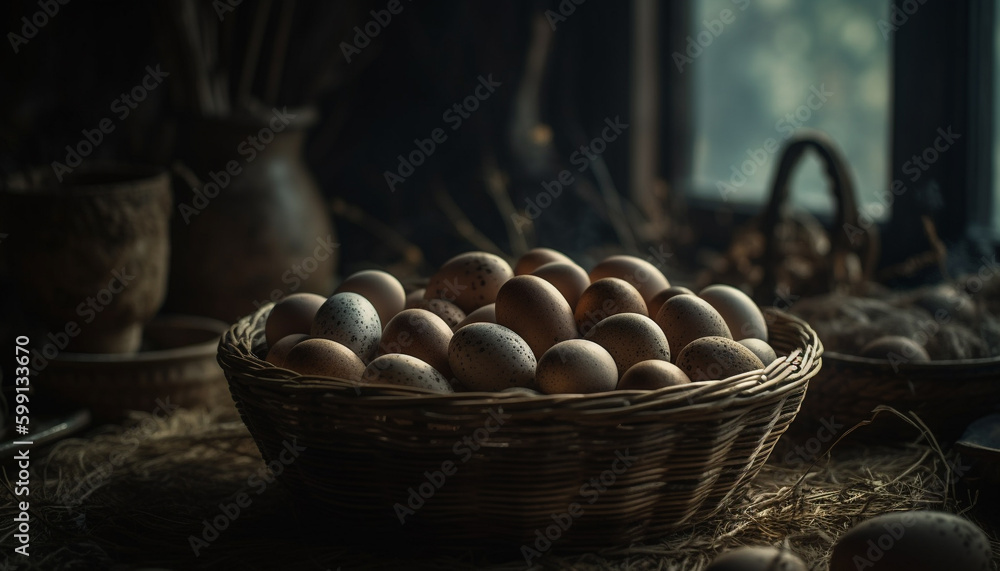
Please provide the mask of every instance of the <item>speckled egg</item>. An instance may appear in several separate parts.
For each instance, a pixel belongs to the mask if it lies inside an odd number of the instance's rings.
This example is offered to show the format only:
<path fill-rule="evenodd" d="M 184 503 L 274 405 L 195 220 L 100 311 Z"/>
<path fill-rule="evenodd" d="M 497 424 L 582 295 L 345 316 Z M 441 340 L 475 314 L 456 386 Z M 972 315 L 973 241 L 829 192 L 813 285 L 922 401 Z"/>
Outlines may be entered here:
<path fill-rule="evenodd" d="M 537 359 L 557 342 L 578 337 L 573 312 L 565 298 L 552 284 L 536 276 L 530 275 L 521 275 L 508 280 L 498 292 L 495 306 L 497 323 L 512 330 L 528 343 Z"/>
<path fill-rule="evenodd" d="M 693 291 L 685 287 L 679 286 L 672 286 L 659 292 L 650 299 L 647 304 L 648 312 L 649 316 L 655 317 L 664 303 L 669 299 L 677 295 L 695 295 Z"/>
<path fill-rule="evenodd" d="M 621 377 L 617 386 L 617 390 L 656 390 L 662 388 L 686 384 L 691 382 L 687 375 L 678 366 L 663 360 L 655 359 L 640 362 L 629 368 Z"/>
<path fill-rule="evenodd" d="M 280 367 L 284 367 L 284 363 L 288 353 L 297 343 L 310 338 L 308 334 L 292 334 L 279 339 L 274 345 L 269 347 L 265 360 L 275 366 Z"/>
<path fill-rule="evenodd" d="M 840 537 L 834 547 L 830 561 L 830 571 L 855 571 L 859 569 L 904 571 L 985 571 L 993 569 L 990 543 L 985 533 L 970 521 L 950 513 L 930 511 L 910 511 L 883 514 L 858 524 Z"/>
<path fill-rule="evenodd" d="M 667 337 L 671 350 L 675 356 L 679 354 L 687 344 L 700 337 L 717 336 L 732 339 L 732 336 L 722 316 L 707 302 L 699 297 L 687 295 L 678 295 L 667 300 L 662 306 L 655 320 Z"/>
<path fill-rule="evenodd" d="M 707 567 L 705 571 L 807 571 L 808 568 L 803 560 L 791 552 L 771 547 L 740 547 L 726 552 L 719 556 Z"/>
<path fill-rule="evenodd" d="M 452 336 L 452 330 L 441 318 L 427 310 L 419 309 L 405 309 L 393 317 L 384 328 L 377 352 L 379 356 L 390 354 L 402 354 L 409 355 L 429 364 L 446 378 L 450 378 L 452 374 L 448 360 L 448 349 Z"/>
<path fill-rule="evenodd" d="M 444 300 L 435 299 L 431 300 L 424 300 L 420 303 L 419 308 L 424 309 L 433 313 L 439 317 L 453 329 L 466 318 L 466 313 L 454 304 Z"/>
<path fill-rule="evenodd" d="M 618 278 L 602 278 L 592 283 L 582 294 L 575 309 L 574 316 L 579 332 L 584 335 L 593 327 L 602 320 L 613 315 L 624 313 L 635 313 L 648 316 L 646 303 L 637 290 L 627 282 Z"/>
<path fill-rule="evenodd" d="M 571 308 L 575 308 L 581 295 L 590 284 L 590 280 L 585 270 L 573 262 L 550 262 L 534 270 L 531 274 L 543 279 L 555 286 L 567 301 Z"/>
<path fill-rule="evenodd" d="M 757 338 L 766 342 L 768 338 L 767 326 L 764 316 L 759 308 L 748 295 L 736 288 L 728 285 L 717 284 L 706 287 L 698 294 L 700 298 L 708 302 L 724 319 L 734 339 Z"/>
<path fill-rule="evenodd" d="M 355 352 L 345 346 L 328 339 L 318 338 L 313 338 L 299 342 L 290 350 L 285 359 L 284 367 L 303 375 L 327 376 L 354 381 L 360 380 L 365 370 L 365 365 Z"/>
<path fill-rule="evenodd" d="M 342 292 L 334 295 L 327 299 L 317 312 L 311 330 L 311 336 L 328 339 L 340 343 L 353 351 L 366 363 L 373 358 L 381 337 L 382 327 L 377 311 L 370 301 L 358 294 L 350 292 Z"/>
<path fill-rule="evenodd" d="M 496 323 L 496 316 L 495 303 L 492 303 L 479 308 L 470 313 L 459 323 L 453 328 L 456 330 L 473 323 Z"/>
<path fill-rule="evenodd" d="M 670 283 L 659 269 L 649 262 L 638 257 L 625 255 L 615 255 L 604 259 L 593 268 L 590 273 L 590 279 L 592 283 L 604 278 L 616 278 L 623 279 L 634 287 L 641 295 L 644 301 L 650 301 L 658 292 L 670 287 Z"/>
<path fill-rule="evenodd" d="M 512 387 L 533 387 L 535 383 L 534 379 L 536 360 L 528 344 L 510 329 L 498 324 L 488 323 L 475 323 L 464 327 L 455 332 L 449 347 L 449 363 L 455 376 L 470 391 L 499 391 Z"/>
<path fill-rule="evenodd" d="M 265 322 L 265 336 L 267 344 L 271 346 L 284 337 L 293 334 L 309 334 L 318 309 L 325 303 L 327 298 L 311 293 L 296 293 L 283 298 L 274 305 Z"/>
<path fill-rule="evenodd" d="M 758 357 L 762 362 L 766 366 L 772 363 L 777 357 L 775 350 L 766 342 L 756 338 L 745 338 L 737 342 L 746 347 Z"/>
<path fill-rule="evenodd" d="M 447 379 L 438 372 L 435 367 L 411 355 L 399 354 L 387 354 L 374 359 L 365 370 L 362 379 L 365 383 L 380 384 L 390 384 L 407 386 L 425 389 L 437 392 L 447 393 L 454 392 Z"/>
<path fill-rule="evenodd" d="M 572 339 L 555 344 L 540 358 L 536 371 L 536 380 L 542 392 L 548 394 L 588 394 L 614 390 L 618 380 L 618 372 L 613 358 L 604 348 L 594 342 L 582 339 Z"/>
<path fill-rule="evenodd" d="M 498 256 L 484 252 L 467 252 L 454 257 L 446 262 L 430 280 L 426 288 L 425 299 L 443 299 L 452 302 L 466 314 L 480 307 L 494 302 L 501 286 L 513 276 L 513 271 L 508 263 Z"/>
<path fill-rule="evenodd" d="M 604 347 L 612 356 L 617 366 L 619 377 L 637 363 L 653 359 L 669 361 L 671 356 L 667 338 L 657 324 L 650 318 L 634 313 L 624 313 L 611 316 L 597 323 L 588 333 L 585 338 Z"/>
<path fill-rule="evenodd" d="M 406 295 L 404 309 L 419 308 L 425 300 L 424 298 L 426 291 L 424 287 L 411 292 Z"/>
<path fill-rule="evenodd" d="M 885 360 L 896 363 L 905 362 L 929 362 L 931 358 L 924 347 L 910 338 L 896 335 L 889 335 L 880 337 L 870 342 L 861 349 L 860 356 L 869 358 Z"/>
<path fill-rule="evenodd" d="M 361 295 L 370 301 L 375 308 L 379 315 L 381 323 L 385 326 L 392 317 L 404 309 L 406 300 L 405 290 L 400 282 L 393 276 L 386 272 L 378 270 L 365 270 L 353 274 L 348 277 L 340 284 L 334 293 L 351 292 Z"/>
<path fill-rule="evenodd" d="M 533 248 L 520 257 L 514 266 L 514 275 L 521 275 L 532 274 L 535 270 L 543 265 L 554 262 L 573 263 L 571 259 L 557 250 L 546 248 Z"/>
<path fill-rule="evenodd" d="M 736 375 L 765 368 L 763 362 L 746 347 L 731 339 L 723 337 L 710 336 L 696 339 L 683 348 L 675 360 L 676 365 L 687 374 L 692 381 L 720 380 Z"/>

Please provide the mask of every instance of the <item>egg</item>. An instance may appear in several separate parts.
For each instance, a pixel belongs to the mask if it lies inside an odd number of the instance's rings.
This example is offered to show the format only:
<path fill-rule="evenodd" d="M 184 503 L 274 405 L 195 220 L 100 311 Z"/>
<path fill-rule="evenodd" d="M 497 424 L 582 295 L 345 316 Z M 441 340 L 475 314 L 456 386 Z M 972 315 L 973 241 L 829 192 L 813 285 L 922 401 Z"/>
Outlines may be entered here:
<path fill-rule="evenodd" d="M 906 511 L 879 515 L 856 525 L 838 539 L 833 549 L 829 567 L 830 571 L 854 571 L 858 569 L 922 571 L 983 571 L 992 568 L 992 554 L 989 539 L 983 531 L 968 520 L 946 512 L 924 511 Z"/>
<path fill-rule="evenodd" d="M 938 321 L 943 322 L 953 316 L 960 322 L 971 324 L 976 323 L 978 315 L 976 305 L 972 297 L 964 291 L 950 284 L 941 284 L 922 291 L 913 301 L 914 305 L 923 309 Z"/>
<path fill-rule="evenodd" d="M 365 270 L 353 274 L 344 280 L 334 293 L 351 292 L 361 295 L 370 301 L 375 308 L 383 325 L 387 324 L 392 317 L 404 309 L 406 301 L 405 291 L 401 283 L 393 276 L 386 272 L 378 270 Z"/>
<path fill-rule="evenodd" d="M 535 383 L 534 379 L 536 360 L 528 344 L 510 329 L 498 324 L 488 323 L 474 323 L 461 328 L 455 332 L 449 345 L 449 364 L 455 376 L 468 389 L 474 391 L 499 391 L 513 387 L 533 387 Z"/>
<path fill-rule="evenodd" d="M 429 364 L 446 378 L 450 378 L 452 374 L 448 360 L 448 348 L 453 334 L 450 326 L 439 317 L 431 312 L 423 309 L 405 309 L 393 317 L 384 328 L 377 352 L 379 356 L 390 354 L 405 354 L 421 360 Z"/>
<path fill-rule="evenodd" d="M 426 300 L 441 299 L 452 302 L 466 314 L 480 307 L 494 302 L 501 286 L 513 276 L 513 271 L 505 260 L 495 255 L 484 252 L 468 252 L 454 257 L 447 261 L 429 281 L 425 294 Z"/>
<path fill-rule="evenodd" d="M 742 345 L 747 348 L 757 356 L 762 362 L 766 366 L 773 362 L 777 357 L 775 350 L 766 342 L 756 338 L 747 338 L 737 341 Z"/>
<path fill-rule="evenodd" d="M 861 349 L 860 356 L 869 358 L 886 360 L 892 363 L 907 362 L 929 362 L 931 358 L 925 348 L 915 341 L 906 337 L 894 335 L 880 337 L 870 342 Z"/>
<path fill-rule="evenodd" d="M 672 286 L 659 292 L 651 298 L 647 304 L 648 315 L 655 317 L 658 313 L 664 302 L 677 295 L 696 295 L 690 289 L 680 286 Z"/>
<path fill-rule="evenodd" d="M 773 547 L 740 547 L 724 553 L 712 561 L 705 571 L 807 571 L 807 567 L 804 561 L 792 552 L 778 549 Z"/>
<path fill-rule="evenodd" d="M 660 270 L 650 262 L 634 256 L 622 255 L 616 255 L 604 259 L 593 268 L 589 275 L 592 283 L 605 278 L 617 278 L 625 280 L 635 288 L 648 303 L 656 294 L 670 286 L 669 282 Z"/>
<path fill-rule="evenodd" d="M 581 295 L 590 284 L 589 276 L 584 269 L 572 262 L 550 262 L 534 270 L 531 274 L 547 281 L 557 288 L 572 308 L 575 308 Z"/>
<path fill-rule="evenodd" d="M 536 381 L 541 391 L 547 394 L 584 394 L 604 392 L 614 390 L 618 380 L 618 372 L 613 358 L 604 348 L 594 342 L 582 339 L 571 339 L 556 344 L 543 354 L 536 368 Z"/>
<path fill-rule="evenodd" d="M 528 343 L 537 359 L 547 350 L 556 343 L 577 337 L 577 329 L 572 310 L 564 297 L 552 284 L 536 276 L 530 275 L 521 275 L 508 280 L 501 288 L 497 295 L 495 306 L 497 323 L 512 330 Z"/>
<path fill-rule="evenodd" d="M 312 338 L 297 343 L 288 353 L 285 359 L 284 367 L 303 375 L 327 376 L 354 381 L 360 381 L 366 368 L 364 363 L 355 352 L 341 344 L 328 339 L 318 338 Z"/>
<path fill-rule="evenodd" d="M 604 347 L 614 359 L 620 377 L 636 363 L 653 359 L 669 361 L 671 356 L 667 338 L 657 324 L 650 318 L 634 313 L 623 313 L 611 316 L 597 323 L 587 334 L 585 338 Z"/>
<path fill-rule="evenodd" d="M 655 359 L 637 363 L 626 370 L 620 379 L 617 386 L 617 390 L 654 390 L 667 387 L 686 384 L 691 382 L 687 374 L 674 364 L 663 360 Z"/>
<path fill-rule="evenodd" d="M 732 339 L 724 337 L 710 336 L 696 339 L 683 348 L 675 360 L 675 364 L 688 375 L 692 381 L 721 380 L 736 375 L 765 368 L 763 362 L 750 350 Z"/>
<path fill-rule="evenodd" d="M 513 393 L 522 394 L 528 396 L 539 396 L 543 394 L 532 389 L 525 387 L 510 387 L 499 392 L 506 393 Z"/>
<path fill-rule="evenodd" d="M 424 298 L 426 291 L 424 287 L 411 292 L 406 295 L 404 309 L 419 308 L 425 300 Z"/>
<path fill-rule="evenodd" d="M 458 324 L 453 328 L 456 330 L 472 323 L 479 323 L 483 322 L 488 323 L 496 323 L 496 319 L 495 302 L 479 308 L 470 313 Z"/>
<path fill-rule="evenodd" d="M 452 393 L 453 389 L 445 377 L 434 367 L 420 359 L 410 355 L 402 354 L 388 354 L 376 358 L 368 365 L 363 374 L 362 380 L 367 383 L 400 385 L 420 388 L 443 393 Z"/>
<path fill-rule="evenodd" d="M 724 319 L 708 302 L 698 297 L 689 295 L 678 295 L 667 300 L 662 306 L 655 320 L 667 337 L 669 345 L 674 355 L 678 355 L 686 345 L 694 340 L 702 337 L 715 336 L 733 339 Z"/>
<path fill-rule="evenodd" d="M 342 292 L 334 295 L 327 299 L 317 312 L 310 332 L 312 336 L 328 339 L 340 343 L 353 351 L 365 362 L 369 362 L 374 355 L 381 337 L 382 328 L 378 313 L 370 301 L 358 294 L 350 292 Z"/>
<path fill-rule="evenodd" d="M 706 287 L 698 294 L 700 298 L 705 300 L 723 317 L 734 339 L 756 338 L 766 342 L 768 338 L 767 325 L 762 312 L 749 296 L 737 288 L 726 285 L 719 284 Z"/>
<path fill-rule="evenodd" d="M 646 303 L 636 289 L 626 281 L 618 278 L 602 278 L 592 283 L 582 294 L 575 309 L 574 316 L 579 332 L 584 335 L 594 326 L 602 320 L 612 315 L 623 313 L 636 313 L 641 315 L 648 316 Z"/>
<path fill-rule="evenodd" d="M 532 274 L 535 270 L 543 265 L 553 262 L 569 263 L 573 263 L 571 259 L 557 250 L 546 248 L 535 248 L 530 250 L 521 256 L 516 263 L 514 269 L 514 275 L 519 275 Z"/>
<path fill-rule="evenodd" d="M 423 300 L 419 306 L 419 308 L 427 310 L 441 318 L 452 328 L 456 328 L 466 317 L 466 313 L 452 303 L 444 300 L 436 299 L 431 300 Z"/>
<path fill-rule="evenodd" d="M 295 344 L 311 337 L 305 334 L 291 334 L 280 339 L 272 346 L 270 346 L 265 360 L 275 366 L 280 367 L 284 367 L 284 363 L 288 353 Z"/>
<path fill-rule="evenodd" d="M 326 298 L 312 293 L 296 293 L 285 297 L 276 302 L 265 321 L 265 337 L 268 347 L 272 346 L 279 340 L 291 334 L 309 334 L 316 314 L 320 307 L 326 302 Z"/>

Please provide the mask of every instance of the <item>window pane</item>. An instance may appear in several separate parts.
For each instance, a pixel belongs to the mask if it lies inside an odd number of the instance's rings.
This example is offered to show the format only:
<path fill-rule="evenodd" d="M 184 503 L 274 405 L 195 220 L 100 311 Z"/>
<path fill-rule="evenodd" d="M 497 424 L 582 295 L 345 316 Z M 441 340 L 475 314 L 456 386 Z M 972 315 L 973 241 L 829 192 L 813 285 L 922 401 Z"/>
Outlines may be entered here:
<path fill-rule="evenodd" d="M 822 2 L 801 2 L 790 0 L 695 0 L 695 17 L 690 40 L 673 54 L 678 73 L 693 73 L 695 93 L 695 141 L 692 190 L 695 196 L 739 202 L 759 203 L 764 200 L 775 171 L 777 149 L 799 127 L 826 131 L 843 151 L 854 173 L 861 205 L 873 200 L 876 191 L 887 187 L 890 38 L 878 27 L 888 16 L 888 0 L 829 0 Z M 819 211 L 830 211 L 833 203 L 822 174 L 811 160 L 793 176 L 795 203 Z M 677 58 L 677 51 L 690 59 Z"/>

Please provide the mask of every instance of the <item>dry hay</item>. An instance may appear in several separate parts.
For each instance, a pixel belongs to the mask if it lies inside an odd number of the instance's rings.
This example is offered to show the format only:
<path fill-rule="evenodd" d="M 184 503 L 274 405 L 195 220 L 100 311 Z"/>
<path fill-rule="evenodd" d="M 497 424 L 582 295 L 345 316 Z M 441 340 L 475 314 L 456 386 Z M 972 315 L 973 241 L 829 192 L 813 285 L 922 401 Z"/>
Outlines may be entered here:
<path fill-rule="evenodd" d="M 247 480 L 265 469 L 257 450 L 242 423 L 226 415 L 181 411 L 166 419 L 138 415 L 129 427 L 106 427 L 84 439 L 65 440 L 53 448 L 44 459 L 34 458 L 31 496 L 32 536 L 30 560 L 16 559 L 17 569 L 85 569 L 151 567 L 174 569 L 406 569 L 525 568 L 524 560 L 508 554 L 505 559 L 470 551 L 465 555 L 437 556 L 409 548 L 394 550 L 389 544 L 375 553 L 337 544 L 334 538 L 319 539 L 298 529 L 287 492 L 280 485 L 269 485 L 259 496 Z M 974 498 L 958 498 L 948 458 L 932 441 L 922 440 L 886 449 L 835 448 L 834 459 L 789 457 L 795 443 L 788 444 L 763 469 L 748 494 L 712 520 L 654 543 L 579 555 L 547 554 L 535 562 L 545 569 L 702 570 L 716 553 L 744 544 L 784 545 L 806 559 L 812 569 L 823 569 L 834 539 L 856 522 L 880 513 L 910 509 L 943 509 L 964 513 L 974 502 Z M 203 520 L 220 514 L 219 502 L 230 502 L 240 490 L 250 492 L 253 503 L 196 558 L 189 546 L 189 536 L 201 534 Z M 12 521 L 15 514 L 8 483 L 0 509 L 0 539 L 5 555 L 13 552 Z M 1000 544 L 994 542 L 994 553 L 1000 555 Z"/>

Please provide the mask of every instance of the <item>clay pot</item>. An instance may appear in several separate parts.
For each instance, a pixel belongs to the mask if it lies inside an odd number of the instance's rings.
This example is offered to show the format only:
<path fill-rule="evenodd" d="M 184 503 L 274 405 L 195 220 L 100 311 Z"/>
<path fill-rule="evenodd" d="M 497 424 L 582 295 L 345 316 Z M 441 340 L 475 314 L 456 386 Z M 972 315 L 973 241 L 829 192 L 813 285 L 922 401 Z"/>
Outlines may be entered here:
<path fill-rule="evenodd" d="M 47 330 L 46 339 L 37 340 L 48 349 L 86 353 L 128 353 L 139 349 L 143 326 L 156 314 L 165 297 L 169 256 L 169 222 L 172 200 L 169 176 L 161 169 L 133 166 L 109 165 L 73 171 L 58 181 L 47 166 L 14 178 L 0 196 L 0 225 L 8 234 L 4 244 L 5 258 L 22 308 L 32 326 Z"/>
<path fill-rule="evenodd" d="M 207 316 L 232 323 L 263 304 L 295 292 L 332 293 L 339 245 L 315 180 L 304 163 L 302 150 L 307 128 L 314 119 L 307 111 L 293 111 L 287 114 L 280 112 L 253 120 L 205 118 L 183 121 L 178 126 L 176 155 L 187 170 L 187 177 L 175 179 L 176 203 L 172 229 L 172 270 L 166 307 L 170 312 Z"/>

